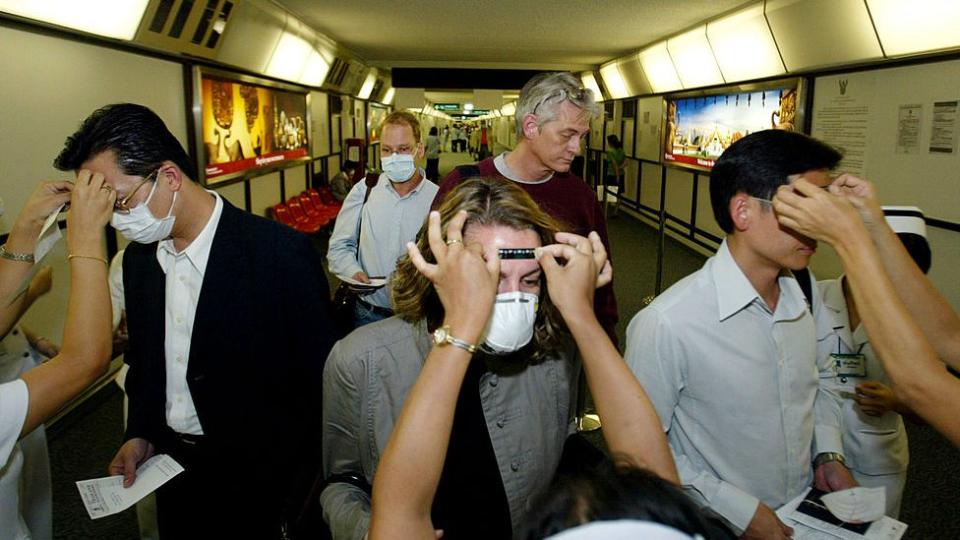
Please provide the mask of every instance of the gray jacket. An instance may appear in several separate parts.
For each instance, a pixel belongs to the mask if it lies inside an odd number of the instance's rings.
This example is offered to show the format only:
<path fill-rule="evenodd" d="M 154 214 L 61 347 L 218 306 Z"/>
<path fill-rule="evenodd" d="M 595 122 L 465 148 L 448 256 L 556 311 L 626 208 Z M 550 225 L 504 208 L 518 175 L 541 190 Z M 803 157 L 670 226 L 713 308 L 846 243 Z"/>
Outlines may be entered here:
<path fill-rule="evenodd" d="M 358 329 L 335 345 L 324 368 L 323 425 L 323 466 L 325 475 L 352 474 L 364 478 L 372 485 L 378 462 L 401 410 L 405 397 L 412 387 L 433 344 L 424 323 L 411 324 L 394 317 Z M 513 528 L 516 532 L 533 498 L 548 486 L 559 463 L 566 436 L 573 432 L 576 397 L 575 383 L 580 366 L 571 344 L 561 356 L 512 372 L 495 368 L 482 376 L 480 386 L 481 403 L 507 497 Z M 324 518 L 330 526 L 335 540 L 363 538 L 369 526 L 370 497 L 359 488 L 347 483 L 332 483 L 320 495 Z"/>

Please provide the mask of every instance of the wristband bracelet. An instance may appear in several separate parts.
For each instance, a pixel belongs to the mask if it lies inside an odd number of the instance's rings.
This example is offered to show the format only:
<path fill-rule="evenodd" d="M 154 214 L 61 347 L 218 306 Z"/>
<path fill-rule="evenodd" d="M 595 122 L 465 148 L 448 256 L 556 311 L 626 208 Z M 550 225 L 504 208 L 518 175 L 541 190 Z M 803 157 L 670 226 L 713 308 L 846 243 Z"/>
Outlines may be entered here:
<path fill-rule="evenodd" d="M 105 264 L 105 265 L 109 265 L 107 260 L 105 258 L 97 256 L 92 256 L 76 254 L 69 254 L 67 258 L 69 260 L 67 261 L 77 258 L 90 259 L 99 261 Z"/>
<path fill-rule="evenodd" d="M 436 329 L 433 335 L 434 343 L 439 346 L 449 344 L 466 351 L 471 354 L 475 353 L 477 349 L 477 346 L 450 335 L 450 326 L 443 326 Z"/>
<path fill-rule="evenodd" d="M 839 462 L 840 464 L 845 466 L 845 460 L 843 455 L 839 453 L 835 452 L 825 452 L 818 454 L 815 458 L 814 463 L 814 467 L 818 467 L 826 463 L 831 462 Z"/>
<path fill-rule="evenodd" d="M 34 255 L 31 253 L 27 254 L 23 253 L 18 253 L 7 251 L 4 244 L 0 246 L 0 258 L 4 258 L 4 259 L 22 262 L 35 263 Z"/>

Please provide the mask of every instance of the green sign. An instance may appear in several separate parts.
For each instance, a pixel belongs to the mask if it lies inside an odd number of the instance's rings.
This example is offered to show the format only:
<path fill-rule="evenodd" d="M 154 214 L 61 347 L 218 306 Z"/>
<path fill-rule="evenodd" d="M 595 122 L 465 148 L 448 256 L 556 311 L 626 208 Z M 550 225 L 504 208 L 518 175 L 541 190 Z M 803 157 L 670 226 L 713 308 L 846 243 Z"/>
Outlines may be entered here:
<path fill-rule="evenodd" d="M 439 103 L 433 105 L 433 108 L 438 111 L 455 111 L 460 110 L 460 104 L 456 103 Z"/>

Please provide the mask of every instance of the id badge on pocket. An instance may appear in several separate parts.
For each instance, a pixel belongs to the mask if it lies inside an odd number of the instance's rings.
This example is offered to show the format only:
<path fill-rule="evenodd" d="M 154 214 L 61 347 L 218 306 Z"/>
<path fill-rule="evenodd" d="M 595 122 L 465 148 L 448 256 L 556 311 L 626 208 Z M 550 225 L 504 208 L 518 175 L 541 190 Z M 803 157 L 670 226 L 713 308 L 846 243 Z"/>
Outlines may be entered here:
<path fill-rule="evenodd" d="M 848 354 L 832 353 L 830 357 L 834 364 L 836 376 L 840 378 L 841 382 L 846 382 L 847 377 L 853 377 L 864 378 L 867 376 L 866 361 L 864 354 Z"/>

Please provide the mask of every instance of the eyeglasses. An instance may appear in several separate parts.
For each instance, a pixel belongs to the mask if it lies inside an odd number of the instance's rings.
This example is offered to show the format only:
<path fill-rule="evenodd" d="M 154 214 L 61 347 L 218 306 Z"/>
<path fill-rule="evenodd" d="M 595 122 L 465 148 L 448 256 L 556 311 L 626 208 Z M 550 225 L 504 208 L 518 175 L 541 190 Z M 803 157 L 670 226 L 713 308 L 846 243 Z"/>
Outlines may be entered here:
<path fill-rule="evenodd" d="M 127 196 L 120 200 L 117 200 L 114 205 L 114 212 L 121 214 L 128 214 L 131 212 L 131 208 L 127 206 L 132 197 L 133 197 L 142 186 L 154 179 L 155 179 L 159 172 L 159 168 L 157 170 L 145 177 Z"/>
<path fill-rule="evenodd" d="M 558 90 L 549 94 L 539 101 L 532 111 L 532 114 L 536 115 L 539 107 L 549 101 L 557 97 L 561 98 L 557 102 L 562 102 L 568 100 L 575 102 L 582 102 L 591 90 L 584 88 L 580 88 L 576 91 L 571 93 L 564 89 Z"/>
<path fill-rule="evenodd" d="M 749 197 L 762 203 L 765 203 L 772 206 L 773 202 L 772 199 L 768 199 L 754 196 L 749 196 Z M 828 185 L 824 186 L 819 186 L 821 190 L 827 191 L 829 194 L 829 189 L 830 187 L 831 186 Z"/>

